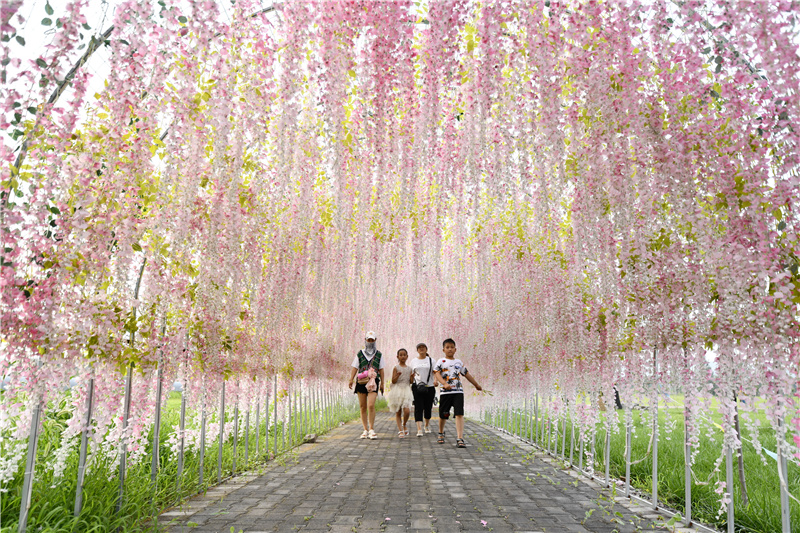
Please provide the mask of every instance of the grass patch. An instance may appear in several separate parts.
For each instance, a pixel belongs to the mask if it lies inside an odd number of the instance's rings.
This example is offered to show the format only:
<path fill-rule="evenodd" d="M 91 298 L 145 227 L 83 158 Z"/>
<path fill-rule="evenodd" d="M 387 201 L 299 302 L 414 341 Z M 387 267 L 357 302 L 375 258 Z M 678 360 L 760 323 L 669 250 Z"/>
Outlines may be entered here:
<path fill-rule="evenodd" d="M 185 452 L 183 473 L 179 481 L 177 459 L 166 444 L 173 427 L 180 423 L 180 393 L 172 392 L 162 413 L 162 426 L 160 434 L 160 463 L 155 485 L 151 481 L 152 435 L 147 438 L 148 445 L 141 462 L 128 465 L 121 508 L 117 513 L 119 483 L 117 459 L 91 464 L 87 471 L 83 495 L 83 509 L 79 516 L 73 516 L 77 484 L 78 446 L 73 446 L 62 477 L 55 478 L 51 469 L 46 468 L 45 464 L 60 445 L 60 438 L 69 416 L 65 405 L 51 406 L 44 413 L 44 423 L 38 446 L 36 475 L 33 487 L 27 531 L 46 532 L 101 532 L 114 530 L 128 532 L 150 529 L 153 516 L 217 484 L 218 439 L 207 441 L 202 465 L 204 482 L 200 482 L 201 461 L 198 452 Z M 245 465 L 245 439 L 243 434 L 239 436 L 235 455 L 232 434 L 224 441 L 222 451 L 222 478 L 231 477 L 235 458 L 236 472 L 254 469 L 274 457 L 276 437 L 278 457 L 302 443 L 304 432 L 311 426 L 291 428 L 279 421 L 276 427 L 270 418 L 269 455 L 264 447 L 265 423 L 262 415 L 258 429 L 253 423 L 255 419 L 251 412 L 248 459 Z M 0 533 L 17 532 L 23 480 L 24 458 L 16 476 L 0 493 Z M 323 433 L 358 416 L 358 408 L 349 403 L 331 412 L 325 423 L 313 428 L 316 432 Z M 240 426 L 244 434 L 245 414 L 240 412 Z M 256 429 L 260 432 L 258 454 L 255 447 Z M 232 409 L 227 414 L 229 421 L 233 414 Z"/>
<path fill-rule="evenodd" d="M 759 454 L 750 442 L 753 437 L 746 425 L 742 425 L 743 457 L 749 505 L 743 505 L 736 457 L 734 453 L 734 512 L 737 530 L 770 533 L 781 531 L 779 482 L 776 461 L 767 454 Z M 714 410 L 705 414 L 698 449 L 692 469 L 696 480 L 692 484 L 692 515 L 694 519 L 721 527 L 726 524 L 727 514 L 717 515 L 720 508 L 720 495 L 715 492 L 717 481 L 725 481 L 725 461 L 719 463 L 722 453 L 722 432 L 715 424 L 721 424 L 721 416 Z M 658 480 L 658 495 L 661 502 L 685 514 L 684 429 L 682 397 L 673 395 L 671 403 L 659 407 Z M 644 411 L 634 410 L 631 456 L 631 486 L 649 494 L 652 489 L 652 451 L 649 451 L 653 423 Z M 547 448 L 547 438 L 541 438 L 543 420 L 536 426 L 532 413 L 502 409 L 490 414 L 486 411 L 484 422 L 527 438 L 537 428 L 537 444 Z M 612 428 L 610 439 L 610 476 L 614 479 L 625 479 L 625 449 L 626 433 L 623 421 L 616 428 Z M 592 466 L 596 477 L 605 478 L 604 449 L 606 432 L 600 423 L 595 438 L 595 458 Z M 757 439 L 766 450 L 776 451 L 775 432 L 762 415 Z M 789 493 L 796 496 L 800 493 L 800 468 L 789 460 L 788 473 Z M 800 533 L 800 505 L 790 500 L 792 530 Z M 588 462 L 593 442 L 588 435 L 584 445 L 584 469 L 590 469 Z M 568 422 L 566 426 L 565 458 L 569 459 L 572 430 L 572 423 Z M 575 465 L 579 464 L 579 427 L 575 425 L 575 445 L 572 451 Z M 556 452 L 561 453 L 562 447 L 563 427 L 559 422 Z"/>

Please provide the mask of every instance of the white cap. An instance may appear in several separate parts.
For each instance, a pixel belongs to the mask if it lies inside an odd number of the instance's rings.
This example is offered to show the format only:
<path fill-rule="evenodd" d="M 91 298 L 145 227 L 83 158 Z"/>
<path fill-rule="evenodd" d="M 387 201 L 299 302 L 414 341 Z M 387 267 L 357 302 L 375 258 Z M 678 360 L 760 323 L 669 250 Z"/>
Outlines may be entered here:
<path fill-rule="evenodd" d="M 365 339 L 377 339 L 376 333 L 372 331 L 368 331 L 366 334 Z"/>

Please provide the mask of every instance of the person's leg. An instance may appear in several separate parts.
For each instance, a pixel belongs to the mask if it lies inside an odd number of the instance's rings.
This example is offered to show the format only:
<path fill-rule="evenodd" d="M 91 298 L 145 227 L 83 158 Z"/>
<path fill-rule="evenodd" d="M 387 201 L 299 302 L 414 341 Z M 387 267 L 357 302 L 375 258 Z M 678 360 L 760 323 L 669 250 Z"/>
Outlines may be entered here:
<path fill-rule="evenodd" d="M 403 409 L 403 428 L 405 429 L 407 428 L 407 424 L 410 416 L 410 410 L 408 407 L 404 408 Z"/>
<path fill-rule="evenodd" d="M 451 403 L 452 395 L 448 394 L 449 395 L 442 395 L 440 399 L 439 410 L 439 437 L 437 442 L 442 443 L 445 441 L 443 436 L 445 428 L 446 421 L 450 415 Z"/>
<path fill-rule="evenodd" d="M 367 401 L 368 421 L 369 429 L 373 429 L 375 420 L 375 405 L 378 394 L 377 392 L 370 392 L 367 396 Z"/>
<path fill-rule="evenodd" d="M 462 415 L 456 415 L 455 417 L 455 421 L 457 436 L 458 439 L 463 439 L 464 423 L 464 416 Z"/>
<path fill-rule="evenodd" d="M 398 409 L 396 413 L 395 412 L 396 423 L 398 430 L 399 434 L 403 432 L 403 428 L 401 422 L 401 413 L 402 409 Z"/>
<path fill-rule="evenodd" d="M 430 421 L 432 416 L 432 412 L 433 402 L 435 398 L 436 390 L 434 387 L 428 387 L 425 396 L 423 406 L 424 407 L 425 429 L 430 432 Z"/>
<path fill-rule="evenodd" d="M 414 417 L 416 424 L 418 432 L 422 431 L 422 424 L 424 408 L 424 403 L 423 394 L 418 393 L 412 389 L 412 393 L 414 397 Z"/>
<path fill-rule="evenodd" d="M 464 447 L 463 437 L 464 429 L 464 394 L 455 394 L 453 398 L 453 404 L 455 421 L 457 436 L 457 443 L 458 447 Z"/>
<path fill-rule="evenodd" d="M 358 393 L 357 395 L 359 400 L 361 419 L 364 431 L 368 431 L 368 415 L 367 400 L 368 394 Z"/>

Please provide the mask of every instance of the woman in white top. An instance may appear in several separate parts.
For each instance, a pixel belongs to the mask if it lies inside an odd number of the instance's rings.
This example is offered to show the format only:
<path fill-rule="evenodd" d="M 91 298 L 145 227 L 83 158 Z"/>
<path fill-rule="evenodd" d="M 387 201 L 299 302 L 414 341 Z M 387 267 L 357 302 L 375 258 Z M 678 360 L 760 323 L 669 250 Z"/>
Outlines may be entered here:
<path fill-rule="evenodd" d="M 435 380 L 433 374 L 433 363 L 432 359 L 427 352 L 427 347 L 424 343 L 420 343 L 416 346 L 418 357 L 412 360 L 411 365 L 414 380 L 412 388 L 415 409 L 414 412 L 415 421 L 417 426 L 417 437 L 423 437 L 423 416 L 425 421 L 424 428 L 424 433 L 430 433 L 430 423 L 432 412 L 432 408 L 435 395 Z"/>
<path fill-rule="evenodd" d="M 372 368 L 377 372 L 375 390 L 369 391 L 366 384 L 356 384 L 355 391 L 358 395 L 361 412 L 361 419 L 364 430 L 360 437 L 364 439 L 368 438 L 374 440 L 377 436 L 374 430 L 375 414 L 375 404 L 379 389 L 381 394 L 384 394 L 384 370 L 385 362 L 382 358 L 381 352 L 376 349 L 376 333 L 368 331 L 365 338 L 365 348 L 357 353 L 352 363 L 351 373 L 348 386 L 352 389 L 357 374 Z"/>

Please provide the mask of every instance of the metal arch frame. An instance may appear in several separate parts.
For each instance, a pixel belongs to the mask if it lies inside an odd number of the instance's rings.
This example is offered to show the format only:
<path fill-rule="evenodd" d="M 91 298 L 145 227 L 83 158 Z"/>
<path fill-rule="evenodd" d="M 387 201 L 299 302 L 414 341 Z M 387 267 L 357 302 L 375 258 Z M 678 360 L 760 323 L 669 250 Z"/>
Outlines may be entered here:
<path fill-rule="evenodd" d="M 99 49 L 101 45 L 105 44 L 115 29 L 115 25 L 112 25 L 99 35 L 99 37 L 92 36 L 89 44 L 86 50 L 81 57 L 77 60 L 61 82 L 57 86 L 53 91 L 47 101 L 46 105 L 54 104 L 59 99 L 80 69 L 84 66 L 95 52 Z M 28 134 L 20 146 L 20 151 L 15 160 L 14 167 L 12 173 L 17 174 L 27 154 L 29 140 L 31 135 Z M 263 14 L 266 14 L 278 10 L 274 3 L 272 6 L 261 9 L 246 16 L 246 18 L 251 19 Z M 169 130 L 169 126 L 162 135 L 161 140 L 163 141 Z M 223 32 L 217 32 L 214 36 L 220 36 Z"/>

